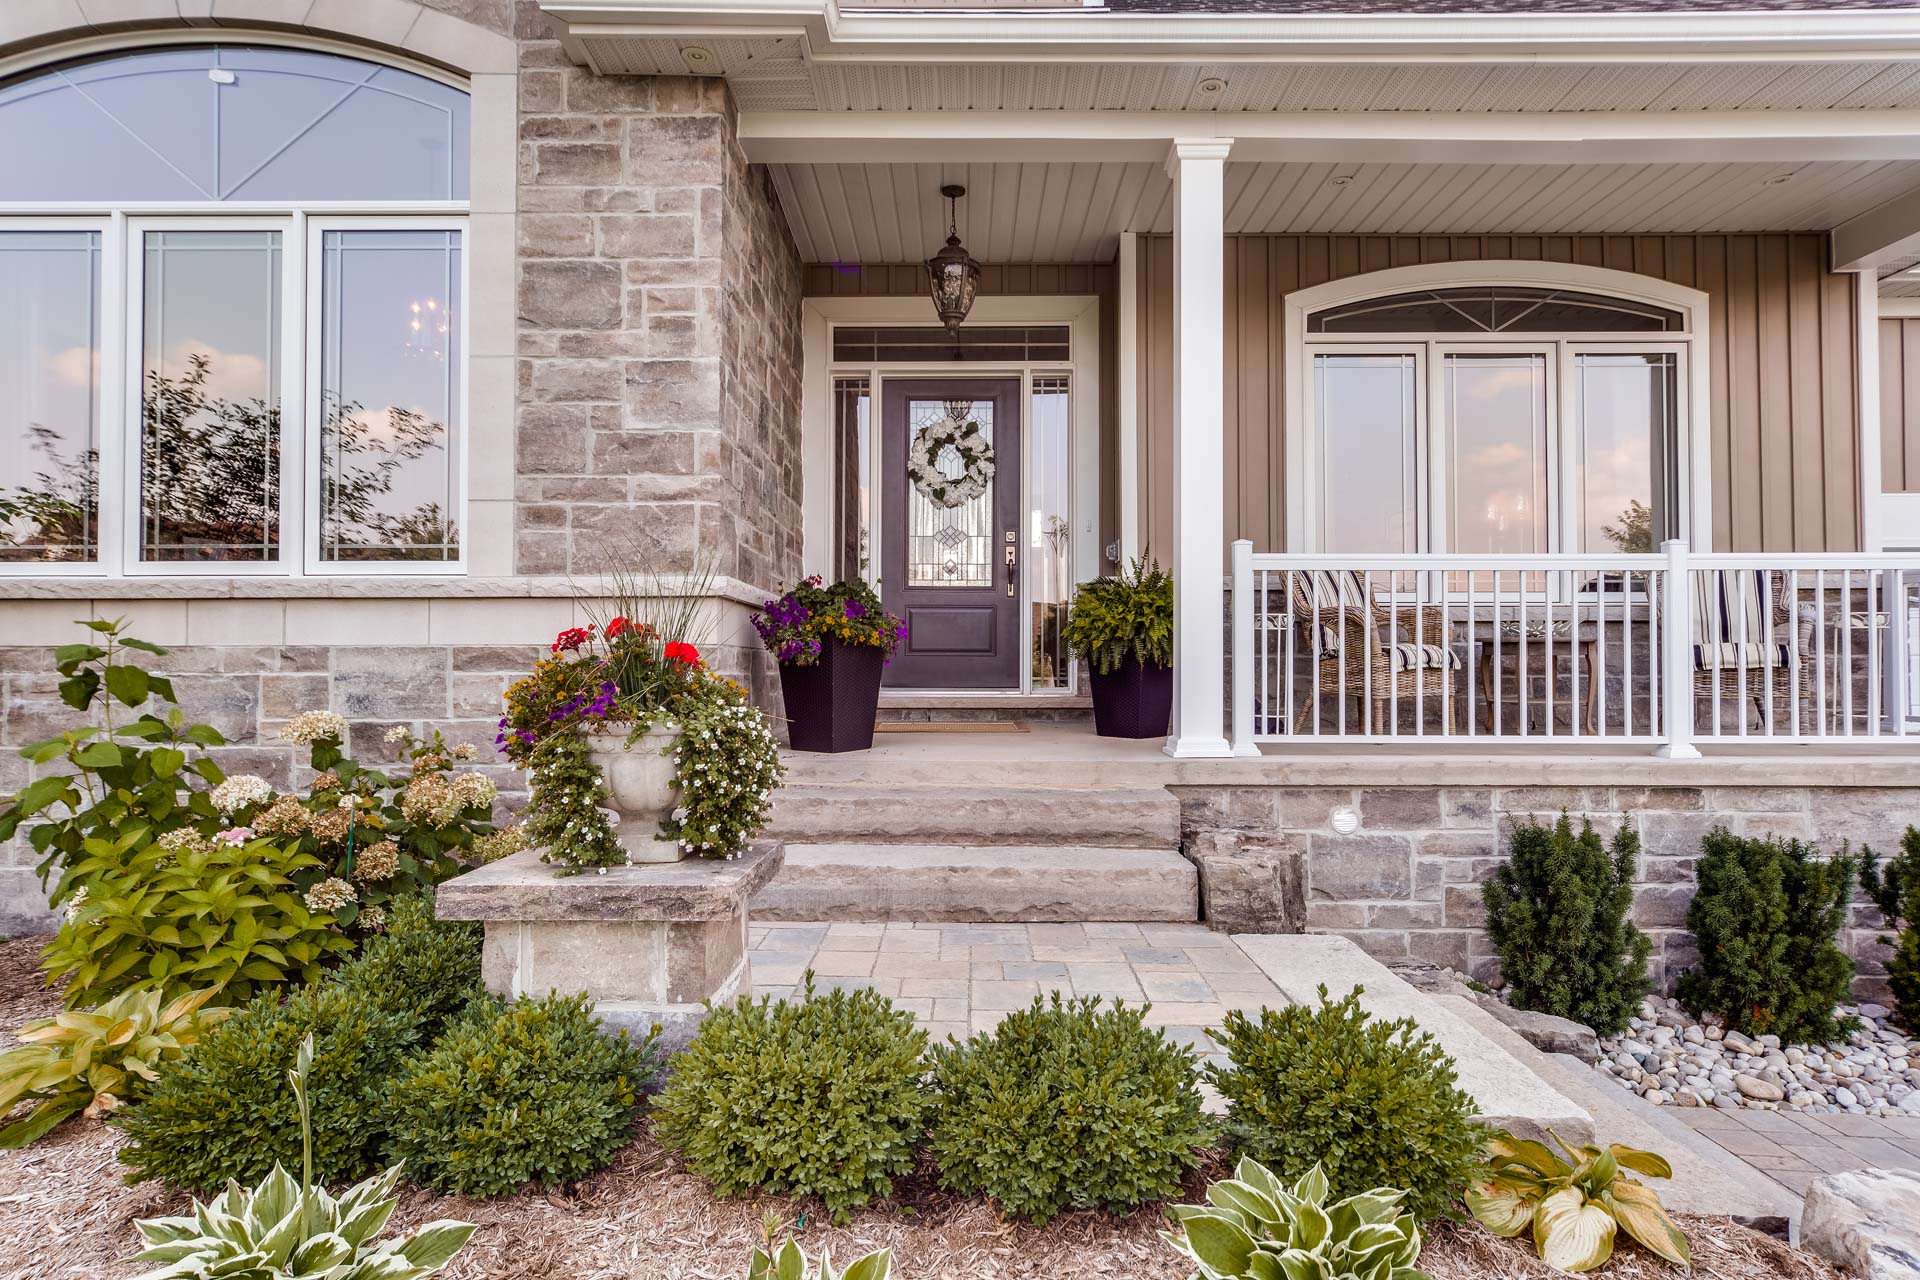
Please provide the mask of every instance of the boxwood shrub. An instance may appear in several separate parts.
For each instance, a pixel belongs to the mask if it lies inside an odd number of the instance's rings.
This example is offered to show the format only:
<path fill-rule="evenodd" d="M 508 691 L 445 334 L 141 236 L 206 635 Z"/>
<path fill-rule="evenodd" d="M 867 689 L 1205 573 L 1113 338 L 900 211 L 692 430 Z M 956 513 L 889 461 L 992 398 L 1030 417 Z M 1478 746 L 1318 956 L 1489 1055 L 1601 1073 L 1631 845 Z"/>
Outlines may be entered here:
<path fill-rule="evenodd" d="M 311 1031 L 316 1041 L 310 1084 L 315 1178 L 330 1183 L 354 1180 L 374 1166 L 383 1132 L 390 1083 L 418 1039 L 415 1011 L 371 999 L 329 984 L 298 990 L 283 1001 L 276 995 L 260 995 L 208 1032 L 191 1054 L 163 1066 L 139 1106 L 114 1114 L 129 1140 L 118 1157 L 134 1169 L 133 1181 L 157 1179 L 172 1187 L 213 1193 L 229 1179 L 255 1186 L 278 1164 L 301 1168 L 302 1149 L 298 1109 L 287 1076 L 301 1039 Z"/>
<path fill-rule="evenodd" d="M 711 1008 L 690 1046 L 674 1059 L 671 1083 L 654 1100 L 655 1134 L 723 1197 L 759 1190 L 820 1197 L 837 1220 L 847 1220 L 850 1210 L 891 1192 L 893 1179 L 911 1171 L 930 1103 L 922 1087 L 927 1036 L 908 1014 L 868 988 L 816 992 L 809 972 L 802 1000 L 761 1000 Z"/>
<path fill-rule="evenodd" d="M 1264 1165 L 1289 1183 L 1322 1164 L 1335 1200 L 1383 1186 L 1407 1189 L 1404 1210 L 1423 1220 L 1453 1213 L 1454 1203 L 1467 1184 L 1487 1129 L 1473 1120 L 1472 1099 L 1457 1087 L 1452 1060 L 1409 1017 L 1383 1023 L 1359 1007 L 1360 988 L 1333 1002 L 1322 985 L 1319 1005 L 1261 1009 L 1258 1022 L 1237 1011 L 1228 1011 L 1217 1034 L 1230 1060 L 1226 1067 L 1210 1066 L 1206 1074 L 1228 1103 L 1227 1134 L 1239 1152 Z"/>
<path fill-rule="evenodd" d="M 631 1139 L 639 1088 L 658 1068 L 653 1035 L 635 1045 L 625 1031 L 605 1035 L 586 995 L 523 998 L 509 1005 L 492 998 L 477 999 L 430 1050 L 410 1060 L 392 1086 L 387 1109 L 389 1157 L 405 1162 L 409 1178 L 433 1188 L 478 1197 L 502 1194 L 534 1180 L 551 1186 L 575 1180 L 606 1166 Z"/>
<path fill-rule="evenodd" d="M 386 932 L 369 937 L 355 956 L 331 975 L 330 981 L 348 991 L 396 1007 L 415 1010 L 423 1040 L 430 1038 L 481 993 L 481 964 L 482 926 L 473 922 L 441 922 L 434 918 L 434 898 L 431 891 L 394 899 Z"/>
<path fill-rule="evenodd" d="M 994 1031 L 933 1050 L 933 1085 L 938 1105 L 929 1147 L 939 1163 L 943 1185 L 962 1194 L 990 1196 L 1010 1212 L 1043 1224 L 1067 1208 L 1102 1208 L 1117 1211 L 1174 1195 L 1212 1132 L 1202 1115 L 1196 1061 L 1191 1051 L 1143 1025 L 1143 1010 L 1119 1005 L 1102 1010 L 1098 997 L 1063 1001 L 1058 993 L 1005 1017 Z"/>

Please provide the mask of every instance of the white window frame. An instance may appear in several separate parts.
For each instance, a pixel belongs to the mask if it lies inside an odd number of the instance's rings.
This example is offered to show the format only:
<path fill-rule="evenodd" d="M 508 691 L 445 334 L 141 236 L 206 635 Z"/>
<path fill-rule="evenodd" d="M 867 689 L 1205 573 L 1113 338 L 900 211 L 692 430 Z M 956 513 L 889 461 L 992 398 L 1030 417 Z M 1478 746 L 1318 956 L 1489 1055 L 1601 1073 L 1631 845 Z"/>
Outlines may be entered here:
<path fill-rule="evenodd" d="M 0 203 L 0 230 L 92 230 L 103 236 L 100 294 L 99 559 L 94 562 L 0 563 L 0 577 L 62 578 L 462 576 L 468 572 L 472 533 L 469 505 L 471 235 L 467 201 L 318 201 L 301 203 L 247 202 L 12 203 Z M 461 236 L 460 421 L 455 432 L 455 488 L 448 507 L 459 531 L 459 556 L 456 560 L 336 562 L 319 560 L 318 529 L 307 517 L 318 509 L 318 441 L 314 398 L 317 393 L 320 229 L 456 230 Z M 143 390 L 144 234 L 156 230 L 275 230 L 282 234 L 281 505 L 279 561 L 140 561 L 140 399 Z"/>
<path fill-rule="evenodd" d="M 316 215 L 306 217 L 306 279 L 305 324 L 313 339 L 305 343 L 304 423 L 307 427 L 303 451 L 305 523 L 301 539 L 305 576 L 415 576 L 429 572 L 439 577 L 465 573 L 471 533 L 468 521 L 469 357 L 467 346 L 467 315 L 470 309 L 470 252 L 464 218 Z M 321 498 L 322 348 L 325 336 L 322 244 L 324 232 L 357 230 L 448 231 L 460 234 L 459 307 L 456 314 L 459 367 L 451 374 L 457 387 L 458 423 L 447 425 L 454 438 L 449 441 L 450 490 L 446 509 L 457 530 L 458 556 L 452 560 L 339 561 L 323 559 L 320 531 Z"/>
<path fill-rule="evenodd" d="M 1493 349 L 1521 352 L 1549 347 L 1550 409 L 1557 415 L 1549 434 L 1549 448 L 1557 451 L 1549 488 L 1561 507 L 1549 523 L 1549 548 L 1570 548 L 1577 537 L 1577 477 L 1571 476 L 1579 427 L 1571 400 L 1573 355 L 1585 351 L 1678 353 L 1678 387 L 1672 463 L 1678 508 L 1671 517 L 1677 534 L 1701 549 L 1712 547 L 1710 414 L 1704 370 L 1709 351 L 1709 300 L 1705 292 L 1629 272 L 1568 264 L 1498 260 L 1427 264 L 1361 274 L 1290 293 L 1284 301 L 1288 546 L 1310 553 L 1325 548 L 1319 489 L 1324 482 L 1316 437 L 1312 356 L 1326 351 L 1372 349 L 1377 353 L 1422 349 L 1427 468 L 1421 554 L 1445 548 L 1444 463 L 1447 448 L 1441 352 Z M 1683 329 L 1637 335 L 1616 332 L 1502 333 L 1307 334 L 1307 316 L 1330 307 L 1404 292 L 1475 286 L 1512 286 L 1577 290 L 1657 305 L 1681 312 Z"/>

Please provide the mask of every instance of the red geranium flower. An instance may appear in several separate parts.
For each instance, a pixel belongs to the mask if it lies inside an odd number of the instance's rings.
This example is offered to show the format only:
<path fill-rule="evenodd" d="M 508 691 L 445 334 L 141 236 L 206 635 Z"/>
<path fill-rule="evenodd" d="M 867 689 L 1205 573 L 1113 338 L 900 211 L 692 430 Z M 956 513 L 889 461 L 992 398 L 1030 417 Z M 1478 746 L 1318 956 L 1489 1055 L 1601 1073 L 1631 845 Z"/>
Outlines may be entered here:
<path fill-rule="evenodd" d="M 591 640 L 591 631 L 580 628 L 570 628 L 560 632 L 551 646 L 551 652 L 574 651 Z"/>
<path fill-rule="evenodd" d="M 616 616 L 610 620 L 606 627 L 605 634 L 606 639 L 612 640 L 628 628 L 628 620 L 621 616 Z"/>
<path fill-rule="evenodd" d="M 700 656 L 696 647 L 686 642 L 672 642 L 665 645 L 664 654 L 668 659 L 684 663 L 688 665 L 694 665 L 700 663 Z"/>

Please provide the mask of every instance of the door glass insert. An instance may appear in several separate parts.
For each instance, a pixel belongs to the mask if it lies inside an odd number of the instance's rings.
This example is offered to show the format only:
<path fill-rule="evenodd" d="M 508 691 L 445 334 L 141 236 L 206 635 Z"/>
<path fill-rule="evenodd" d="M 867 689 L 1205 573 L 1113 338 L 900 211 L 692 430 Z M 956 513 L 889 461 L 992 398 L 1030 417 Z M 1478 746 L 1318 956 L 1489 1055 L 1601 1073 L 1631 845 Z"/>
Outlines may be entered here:
<path fill-rule="evenodd" d="M 101 237 L 94 231 L 50 230 L 0 233 L 0 362 L 0 515 L 0 563 L 92 561 L 98 559 L 99 297 Z"/>
<path fill-rule="evenodd" d="M 141 411 L 140 558 L 149 562 L 271 562 L 280 559 L 281 235 L 273 231 L 152 231 L 145 236 Z"/>
<path fill-rule="evenodd" d="M 872 527 L 869 491 L 872 399 L 868 379 L 864 377 L 835 378 L 833 396 L 836 493 L 836 578 L 873 581 L 870 541 Z"/>
<path fill-rule="evenodd" d="M 1314 361 L 1316 429 L 1322 462 L 1320 502 L 1323 550 L 1334 553 L 1410 553 L 1418 550 L 1416 356 L 1409 354 L 1319 354 Z"/>
<path fill-rule="evenodd" d="M 993 438 L 993 402 L 986 400 L 967 402 L 912 398 L 907 401 L 909 435 L 907 501 L 908 585 L 912 587 L 984 587 L 993 585 L 993 535 L 994 479 L 988 474 L 983 482 L 967 486 L 968 463 L 954 443 L 933 447 L 954 425 L 972 421 L 990 448 Z M 962 497 L 963 489 L 950 489 L 941 497 L 941 480 L 977 491 Z M 916 458 L 926 462 L 932 473 L 916 478 Z"/>
<path fill-rule="evenodd" d="M 1579 550 L 1589 553 L 1652 553 L 1670 533 L 1667 461 L 1677 413 L 1677 356 L 1672 353 L 1622 354 L 1582 352 L 1575 356 L 1576 398 L 1580 444 Z"/>
<path fill-rule="evenodd" d="M 1073 588 L 1071 523 L 1068 518 L 1072 477 L 1070 467 L 1070 407 L 1068 378 L 1061 376 L 1041 376 L 1033 379 L 1028 450 L 1032 464 L 1023 556 L 1031 591 L 1032 627 L 1032 684 L 1035 689 L 1071 689 L 1071 665 L 1063 637 L 1063 624 Z"/>
<path fill-rule="evenodd" d="M 1455 354 L 1445 356 L 1445 401 L 1451 446 L 1447 460 L 1447 515 L 1450 528 L 1449 551 L 1467 554 L 1539 553 L 1548 550 L 1547 488 L 1549 484 L 1547 358 L 1542 354 Z"/>

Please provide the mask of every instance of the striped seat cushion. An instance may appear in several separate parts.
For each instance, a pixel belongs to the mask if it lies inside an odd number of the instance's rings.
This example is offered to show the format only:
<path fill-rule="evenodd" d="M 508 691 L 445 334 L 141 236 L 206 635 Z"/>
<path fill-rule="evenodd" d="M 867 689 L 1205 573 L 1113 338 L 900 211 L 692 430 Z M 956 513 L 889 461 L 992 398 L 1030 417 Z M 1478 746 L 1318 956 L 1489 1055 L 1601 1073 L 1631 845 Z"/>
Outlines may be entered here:
<path fill-rule="evenodd" d="M 1771 574 L 1757 569 L 1695 570 L 1692 585 L 1691 617 L 1693 668 L 1698 672 L 1778 669 L 1790 666 L 1794 660 L 1790 629 L 1775 624 L 1771 604 Z"/>
<path fill-rule="evenodd" d="M 1381 640 L 1380 651 L 1390 657 L 1390 670 L 1396 673 L 1419 669 L 1459 670 L 1463 664 L 1457 654 L 1442 645 L 1387 640 L 1374 630 L 1373 635 Z M 1318 658 L 1322 661 L 1338 661 L 1341 655 L 1340 635 L 1333 629 L 1322 625 L 1318 630 Z M 1361 654 L 1349 651 L 1345 657 L 1357 676 L 1360 670 Z"/>

